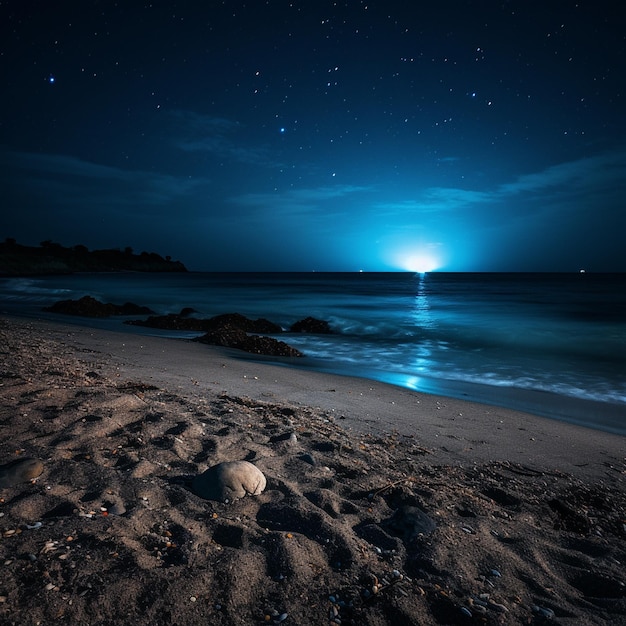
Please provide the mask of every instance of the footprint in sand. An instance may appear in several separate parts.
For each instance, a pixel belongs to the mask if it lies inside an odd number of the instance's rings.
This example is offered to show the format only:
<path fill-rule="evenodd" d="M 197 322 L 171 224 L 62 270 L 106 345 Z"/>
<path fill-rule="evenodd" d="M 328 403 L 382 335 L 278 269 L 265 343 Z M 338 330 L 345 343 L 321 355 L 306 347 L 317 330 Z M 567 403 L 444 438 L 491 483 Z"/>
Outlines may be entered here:
<path fill-rule="evenodd" d="M 16 485 L 36 478 L 42 474 L 44 468 L 43 464 L 40 460 L 32 458 L 23 458 L 11 462 L 0 467 L 0 488 L 4 488 L 11 487 Z"/>

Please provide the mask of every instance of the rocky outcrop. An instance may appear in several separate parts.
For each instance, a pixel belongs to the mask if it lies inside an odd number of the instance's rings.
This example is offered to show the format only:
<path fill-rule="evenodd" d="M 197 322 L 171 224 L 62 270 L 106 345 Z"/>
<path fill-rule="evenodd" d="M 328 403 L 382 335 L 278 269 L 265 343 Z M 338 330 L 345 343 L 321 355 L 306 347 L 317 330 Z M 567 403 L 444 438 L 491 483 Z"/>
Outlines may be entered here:
<path fill-rule="evenodd" d="M 152 316 L 144 320 L 130 320 L 124 323 L 135 325 L 168 330 L 186 330 L 207 332 L 229 326 L 242 330 L 247 333 L 266 334 L 278 334 L 282 332 L 282 328 L 270 321 L 262 318 L 255 320 L 250 319 L 238 313 L 231 313 L 219 315 L 208 319 L 201 319 L 190 317 L 194 309 L 184 308 L 180 313 L 157 316 Z"/>
<path fill-rule="evenodd" d="M 205 319 L 196 318 L 191 316 L 195 311 L 187 306 L 178 313 L 163 315 L 150 315 L 145 319 L 126 320 L 126 324 L 165 330 L 204 332 L 195 341 L 208 344 L 239 349 L 254 354 L 285 357 L 300 357 L 304 356 L 300 351 L 284 342 L 265 335 L 275 335 L 283 332 L 280 326 L 264 318 L 254 320 L 237 313 L 228 313 Z M 68 300 L 60 301 L 43 310 L 56 313 L 96 318 L 104 318 L 116 315 L 133 315 L 154 313 L 149 308 L 130 303 L 119 305 L 101 302 L 89 295 L 77 300 Z M 292 325 L 290 332 L 325 334 L 332 332 L 327 322 L 309 317 Z"/>
<path fill-rule="evenodd" d="M 216 316 L 207 320 L 209 327 L 207 330 L 218 329 L 224 326 L 229 325 L 239 328 L 248 333 L 265 334 L 278 334 L 282 332 L 282 327 L 266 319 L 262 318 L 254 320 L 248 318 L 238 313 L 228 313 Z"/>
<path fill-rule="evenodd" d="M 85 296 L 77 300 L 67 300 L 59 301 L 49 307 L 44 308 L 45 311 L 70 315 L 97 318 L 104 318 L 112 316 L 143 315 L 152 313 L 154 312 L 147 307 L 128 302 L 121 305 L 117 305 L 110 303 L 104 303 L 90 296 Z"/>
<path fill-rule="evenodd" d="M 252 334 L 251 336 L 244 330 L 231 324 L 224 324 L 224 325 L 213 329 L 194 340 L 202 343 L 239 349 L 249 353 L 273 356 L 290 357 L 299 357 L 304 356 L 301 352 L 285 343 L 274 338 Z"/>
<path fill-rule="evenodd" d="M 290 328 L 289 332 L 296 333 L 325 334 L 331 334 L 332 331 L 327 321 L 321 320 L 312 317 L 308 317 L 304 319 L 294 323 Z"/>
<path fill-rule="evenodd" d="M 203 332 L 208 329 L 207 320 L 189 317 L 190 313 L 187 313 L 187 309 L 184 309 L 179 313 L 151 316 L 143 320 L 127 320 L 124 324 L 154 328 L 162 330 L 191 331 L 196 331 Z"/>

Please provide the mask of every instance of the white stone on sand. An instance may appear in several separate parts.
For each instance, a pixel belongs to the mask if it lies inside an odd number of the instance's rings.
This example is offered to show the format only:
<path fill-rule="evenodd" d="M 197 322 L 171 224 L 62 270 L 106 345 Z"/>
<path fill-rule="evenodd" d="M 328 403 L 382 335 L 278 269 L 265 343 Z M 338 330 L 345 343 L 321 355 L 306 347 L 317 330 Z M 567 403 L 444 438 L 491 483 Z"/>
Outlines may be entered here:
<path fill-rule="evenodd" d="M 266 479 L 263 473 L 252 463 L 245 461 L 233 461 L 220 463 L 211 467 L 201 474 L 195 477 L 192 482 L 192 491 L 202 498 L 224 502 L 242 498 L 246 495 L 259 495 L 266 488 Z"/>

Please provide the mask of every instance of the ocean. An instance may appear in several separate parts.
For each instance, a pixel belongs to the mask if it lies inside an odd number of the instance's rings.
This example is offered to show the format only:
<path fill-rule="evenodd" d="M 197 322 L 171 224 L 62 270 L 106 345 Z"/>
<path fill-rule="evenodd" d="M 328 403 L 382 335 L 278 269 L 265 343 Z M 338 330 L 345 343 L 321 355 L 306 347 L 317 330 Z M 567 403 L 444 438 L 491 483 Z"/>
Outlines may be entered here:
<path fill-rule="evenodd" d="M 124 325 L 123 318 L 96 320 L 43 313 L 42 308 L 62 299 L 75 299 L 86 295 L 118 304 L 129 301 L 152 308 L 159 314 L 178 312 L 184 307 L 192 307 L 200 318 L 234 311 L 253 318 L 264 317 L 286 328 L 308 315 L 330 322 L 333 335 L 288 335 L 279 337 L 305 354 L 307 358 L 290 360 L 288 366 L 368 378 L 416 390 L 528 411 L 535 414 L 626 435 L 626 274 L 567 274 L 377 273 L 186 273 L 161 274 L 117 273 L 0 279 L 0 311 L 132 333 L 189 338 L 195 333 L 177 333 Z"/>

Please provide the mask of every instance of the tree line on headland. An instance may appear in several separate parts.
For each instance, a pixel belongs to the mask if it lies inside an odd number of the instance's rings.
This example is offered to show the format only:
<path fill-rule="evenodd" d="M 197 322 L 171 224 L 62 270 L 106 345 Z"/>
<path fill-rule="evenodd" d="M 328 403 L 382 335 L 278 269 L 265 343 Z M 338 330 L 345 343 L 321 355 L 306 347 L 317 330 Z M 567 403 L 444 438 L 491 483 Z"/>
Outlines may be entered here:
<path fill-rule="evenodd" d="M 65 247 L 49 240 L 41 242 L 39 247 L 18 244 L 15 239 L 8 238 L 0 244 L 0 275 L 13 276 L 52 274 L 65 274 L 79 272 L 110 272 L 123 271 L 146 272 L 186 272 L 186 267 L 179 261 L 173 261 L 169 255 L 164 257 L 154 252 L 133 253 L 132 248 L 95 250 L 91 251 L 84 245 L 76 245 L 72 247 Z"/>

